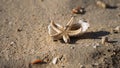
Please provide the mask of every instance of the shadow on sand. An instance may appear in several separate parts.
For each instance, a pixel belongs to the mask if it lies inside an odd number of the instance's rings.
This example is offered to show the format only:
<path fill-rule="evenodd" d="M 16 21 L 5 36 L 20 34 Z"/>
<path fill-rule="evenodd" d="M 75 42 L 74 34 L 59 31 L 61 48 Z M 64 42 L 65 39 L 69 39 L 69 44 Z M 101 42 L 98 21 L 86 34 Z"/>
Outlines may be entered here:
<path fill-rule="evenodd" d="M 75 41 L 82 39 L 80 40 L 85 39 L 101 39 L 102 36 L 106 36 L 106 35 L 110 34 L 110 32 L 104 31 L 99 31 L 97 32 L 87 32 L 82 35 L 81 35 L 78 37 L 71 37 L 71 41 L 70 44 L 73 44 L 77 42 Z"/>
<path fill-rule="evenodd" d="M 119 7 L 115 6 L 107 5 L 106 8 L 109 9 L 117 9 Z"/>

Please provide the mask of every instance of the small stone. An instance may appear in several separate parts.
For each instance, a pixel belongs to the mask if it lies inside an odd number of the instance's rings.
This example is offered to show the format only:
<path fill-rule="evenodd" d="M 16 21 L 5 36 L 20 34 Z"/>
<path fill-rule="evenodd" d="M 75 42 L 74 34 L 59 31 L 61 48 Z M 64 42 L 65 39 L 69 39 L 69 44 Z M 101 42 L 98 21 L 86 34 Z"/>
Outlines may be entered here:
<path fill-rule="evenodd" d="M 100 46 L 100 44 L 98 43 L 95 44 L 98 46 Z"/>
<path fill-rule="evenodd" d="M 71 49 L 74 49 L 74 47 L 71 47 Z"/>
<path fill-rule="evenodd" d="M 85 66 L 84 65 L 80 65 L 80 68 L 85 68 Z"/>
<path fill-rule="evenodd" d="M 61 61 L 66 61 L 66 59 L 64 55 L 60 60 Z"/>
<path fill-rule="evenodd" d="M 58 60 L 57 56 L 56 59 L 55 57 L 52 61 L 53 64 L 56 64 Z"/>
<path fill-rule="evenodd" d="M 118 26 L 112 31 L 115 33 L 119 33 L 120 31 L 120 26 Z"/>
<path fill-rule="evenodd" d="M 94 63 L 94 65 L 98 66 L 99 64 L 98 63 Z"/>
<path fill-rule="evenodd" d="M 90 46 L 91 45 L 86 45 L 86 47 Z"/>
<path fill-rule="evenodd" d="M 113 56 L 114 55 L 117 53 L 113 52 Z"/>
<path fill-rule="evenodd" d="M 47 58 L 43 60 L 46 62 L 49 62 L 49 58 Z"/>
<path fill-rule="evenodd" d="M 10 44 L 11 46 L 15 44 L 16 43 L 12 41 Z"/>
<path fill-rule="evenodd" d="M 108 42 L 108 37 L 102 37 L 101 43 L 104 44 L 106 43 L 104 42 Z"/>
<path fill-rule="evenodd" d="M 97 48 L 96 44 L 95 46 L 94 44 L 93 48 Z"/>
<path fill-rule="evenodd" d="M 20 28 L 16 31 L 21 32 L 22 30 L 22 28 Z"/>
<path fill-rule="evenodd" d="M 12 25 L 13 22 L 12 23 L 10 20 L 9 25 Z"/>
<path fill-rule="evenodd" d="M 98 1 L 96 2 L 97 6 L 98 6 L 102 8 L 106 8 L 107 5 L 103 2 L 102 1 Z"/>

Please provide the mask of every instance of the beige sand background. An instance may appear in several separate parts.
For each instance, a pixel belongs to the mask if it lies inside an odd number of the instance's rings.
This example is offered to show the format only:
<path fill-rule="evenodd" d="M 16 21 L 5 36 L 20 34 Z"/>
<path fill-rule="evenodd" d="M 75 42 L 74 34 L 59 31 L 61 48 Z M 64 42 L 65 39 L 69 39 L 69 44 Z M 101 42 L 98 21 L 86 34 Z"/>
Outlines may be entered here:
<path fill-rule="evenodd" d="M 79 68 L 83 65 L 86 68 L 120 68 L 120 33 L 112 33 L 111 30 L 118 26 L 120 26 L 120 0 L 102 0 L 106 3 L 107 3 L 112 6 L 118 6 L 115 8 L 109 8 L 105 9 L 97 7 L 95 3 L 98 0 L 0 0 L 0 68 Z M 71 16 L 75 16 L 75 20 L 73 21 L 77 22 L 80 18 L 81 20 L 83 18 L 90 22 L 90 27 L 87 32 L 87 33 L 79 37 L 73 38 L 71 38 L 71 42 L 70 44 L 66 44 L 59 41 L 54 42 L 49 36 L 47 26 L 49 25 L 50 21 L 50 20 L 54 20 L 57 23 L 64 25 L 68 22 L 71 17 Z M 80 6 L 85 8 L 85 14 L 79 14 L 75 15 L 71 14 L 71 10 L 78 6 Z M 35 57 L 40 57 L 38 58 L 45 60 L 43 61 L 48 61 L 45 63 L 32 65 L 31 62 Z M 109 43 L 104 44 L 106 45 L 101 44 L 101 37 L 103 37 L 106 36 L 109 38 Z M 52 59 L 56 57 L 59 57 L 58 60 L 57 64 L 52 64 Z M 95 46 L 99 46 L 97 47 L 95 49 Z"/>

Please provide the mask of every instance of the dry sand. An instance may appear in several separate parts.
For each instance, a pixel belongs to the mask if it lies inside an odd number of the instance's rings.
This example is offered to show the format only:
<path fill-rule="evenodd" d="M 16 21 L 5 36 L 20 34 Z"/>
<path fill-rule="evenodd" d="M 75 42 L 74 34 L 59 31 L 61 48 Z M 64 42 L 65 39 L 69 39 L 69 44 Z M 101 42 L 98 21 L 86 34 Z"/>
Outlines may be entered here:
<path fill-rule="evenodd" d="M 105 9 L 97 7 L 95 3 L 96 0 L 0 0 L 0 68 L 81 68 L 120 68 L 120 33 L 112 33 L 112 31 L 111 30 L 118 26 L 120 26 L 120 0 L 104 0 L 105 3 L 107 3 L 112 6 L 116 6 L 118 7 L 109 8 Z M 71 10 L 78 6 L 80 6 L 85 8 L 85 14 L 78 14 L 74 15 L 75 17 L 75 21 L 77 21 L 83 18 L 90 22 L 90 27 L 87 32 L 83 35 L 79 37 L 73 38 L 71 38 L 71 42 L 70 44 L 66 44 L 59 41 L 53 42 L 48 33 L 47 25 L 48 26 L 50 22 L 50 20 L 54 20 L 57 23 L 64 25 L 67 23 L 73 14 L 71 14 Z M 31 62 L 35 57 L 38 57 L 43 60 L 47 62 L 44 63 L 38 64 L 30 64 Z M 109 42 L 105 44 L 101 44 L 101 37 L 105 36 L 109 37 L 108 38 Z M 52 64 L 52 59 L 56 57 L 58 57 L 58 61 L 56 64 Z"/>

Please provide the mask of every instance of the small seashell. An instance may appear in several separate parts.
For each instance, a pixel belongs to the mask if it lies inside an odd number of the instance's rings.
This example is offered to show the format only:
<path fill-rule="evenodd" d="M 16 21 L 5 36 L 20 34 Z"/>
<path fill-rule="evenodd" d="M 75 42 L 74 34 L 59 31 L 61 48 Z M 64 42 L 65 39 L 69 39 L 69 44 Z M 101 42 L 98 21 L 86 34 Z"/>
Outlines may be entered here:
<path fill-rule="evenodd" d="M 15 42 L 12 41 L 10 44 L 11 45 L 13 45 Z"/>
<path fill-rule="evenodd" d="M 41 60 L 37 57 L 36 57 L 32 60 L 31 64 L 37 64 L 43 62 L 42 60 Z"/>
<path fill-rule="evenodd" d="M 53 64 L 56 64 L 58 60 L 57 56 L 56 59 L 55 57 L 52 61 Z"/>
<path fill-rule="evenodd" d="M 104 8 L 106 8 L 107 5 L 105 3 L 101 1 L 97 1 L 96 3 L 99 7 Z"/>
<path fill-rule="evenodd" d="M 108 42 L 108 37 L 102 37 L 102 41 L 101 39 L 102 44 L 105 44 L 105 42 Z"/>
<path fill-rule="evenodd" d="M 78 7 L 73 9 L 72 8 L 72 13 L 75 14 L 83 14 L 84 12 L 84 8 Z"/>
<path fill-rule="evenodd" d="M 35 64 L 43 62 L 42 60 L 38 59 L 35 60 L 30 63 Z"/>

